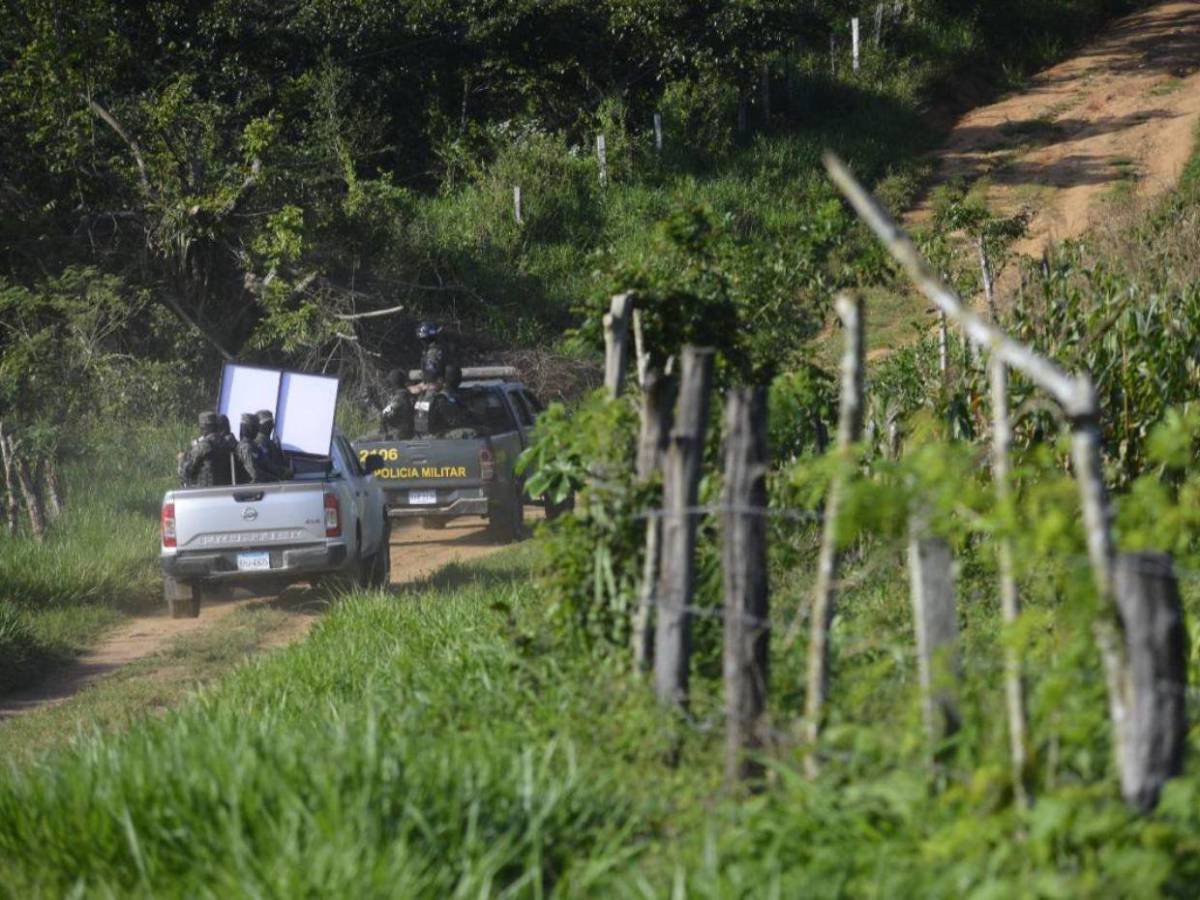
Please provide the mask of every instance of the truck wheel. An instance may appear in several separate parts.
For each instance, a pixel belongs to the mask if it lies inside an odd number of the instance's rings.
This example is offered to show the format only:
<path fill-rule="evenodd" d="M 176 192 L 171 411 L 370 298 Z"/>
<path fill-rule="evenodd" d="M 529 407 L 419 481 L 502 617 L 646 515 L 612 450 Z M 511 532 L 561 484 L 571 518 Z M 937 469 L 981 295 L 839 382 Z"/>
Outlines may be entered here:
<path fill-rule="evenodd" d="M 386 548 L 381 548 L 364 562 L 364 578 L 365 586 L 373 590 L 385 590 L 390 584 L 390 551 Z"/>
<path fill-rule="evenodd" d="M 547 495 L 543 496 L 542 503 L 545 513 L 546 520 L 551 521 L 574 509 L 575 499 L 573 493 L 560 503 L 556 503 Z"/>
<path fill-rule="evenodd" d="M 499 543 L 510 543 L 518 540 L 522 537 L 524 530 L 524 511 L 521 493 L 519 487 L 511 491 L 507 499 L 496 504 L 489 512 L 489 521 L 488 530 L 492 539 Z"/>
<path fill-rule="evenodd" d="M 363 563 L 364 582 L 369 589 L 385 590 L 390 586 L 391 576 L 390 553 L 390 523 L 385 521 L 380 540 L 380 544 L 375 553 Z"/>
<path fill-rule="evenodd" d="M 167 611 L 173 619 L 193 619 L 200 615 L 200 587 L 198 582 L 181 581 L 168 575 L 164 575 L 162 579 L 162 599 L 167 601 Z"/>
<path fill-rule="evenodd" d="M 199 616 L 200 612 L 202 592 L 200 584 L 196 582 L 184 582 L 169 576 L 164 576 L 163 590 L 169 613 L 172 618 L 194 618 Z"/>

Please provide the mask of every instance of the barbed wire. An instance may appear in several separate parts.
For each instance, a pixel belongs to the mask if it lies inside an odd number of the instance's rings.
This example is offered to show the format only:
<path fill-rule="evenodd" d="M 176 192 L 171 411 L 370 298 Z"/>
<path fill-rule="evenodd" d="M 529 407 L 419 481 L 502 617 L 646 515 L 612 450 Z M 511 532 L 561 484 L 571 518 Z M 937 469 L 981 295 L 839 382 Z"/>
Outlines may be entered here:
<path fill-rule="evenodd" d="M 716 503 L 690 506 L 677 511 L 661 507 L 644 509 L 631 516 L 636 521 L 662 520 L 682 516 L 708 516 L 722 514 L 745 515 L 815 525 L 824 525 L 826 518 L 823 511 L 800 507 L 755 506 L 739 504 Z M 1055 559 L 1060 571 L 1075 566 L 1082 569 L 1091 568 L 1092 559 L 1084 553 L 1059 557 Z M 1171 569 L 1177 579 L 1200 580 L 1200 568 L 1181 564 L 1172 557 Z M 908 544 L 908 537 L 888 535 L 875 532 L 864 534 L 864 538 L 889 540 L 896 545 L 897 551 L 904 551 Z M 1144 574 L 1162 574 L 1165 569 L 1156 561 L 1144 560 L 1135 567 L 1135 571 Z M 1019 573 L 1018 577 L 1035 577 L 1055 574 L 1055 569 L 1049 565 L 1043 570 L 1031 570 Z"/>
<path fill-rule="evenodd" d="M 636 520 L 662 519 L 683 516 L 699 516 L 725 513 L 782 519 L 790 521 L 801 521 L 814 524 L 824 523 L 823 512 L 807 509 L 778 507 L 761 507 L 731 504 L 710 504 L 686 507 L 679 510 L 670 510 L 663 508 L 647 509 L 634 514 L 632 518 Z"/>

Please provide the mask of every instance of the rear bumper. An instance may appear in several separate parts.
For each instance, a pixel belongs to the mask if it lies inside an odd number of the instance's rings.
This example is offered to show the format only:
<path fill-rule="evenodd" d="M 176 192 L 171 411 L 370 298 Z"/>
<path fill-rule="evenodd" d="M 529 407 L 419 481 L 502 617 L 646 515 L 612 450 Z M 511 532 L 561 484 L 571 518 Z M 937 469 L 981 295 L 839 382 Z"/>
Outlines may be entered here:
<path fill-rule="evenodd" d="M 464 516 L 487 516 L 489 505 L 488 492 L 487 488 L 480 487 L 467 489 L 437 490 L 437 504 L 409 504 L 408 499 L 409 490 L 388 490 L 386 497 L 387 512 L 390 519 L 422 518 L 454 518 Z"/>
<path fill-rule="evenodd" d="M 164 575 L 180 580 L 199 579 L 210 581 L 250 581 L 275 579 L 338 571 L 346 564 L 347 548 L 343 542 L 302 547 L 271 549 L 271 565 L 269 569 L 242 571 L 237 568 L 238 550 L 195 553 L 185 553 L 160 557 L 161 568 Z"/>

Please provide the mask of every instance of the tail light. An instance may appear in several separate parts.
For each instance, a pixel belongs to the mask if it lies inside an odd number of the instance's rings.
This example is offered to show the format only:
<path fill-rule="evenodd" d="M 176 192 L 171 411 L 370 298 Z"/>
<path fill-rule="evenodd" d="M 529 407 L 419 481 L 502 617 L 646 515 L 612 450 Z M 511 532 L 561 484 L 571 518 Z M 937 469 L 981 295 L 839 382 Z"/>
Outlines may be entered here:
<path fill-rule="evenodd" d="M 175 512 L 175 505 L 173 501 L 163 503 L 161 510 L 161 534 L 162 546 L 166 548 L 177 548 L 177 536 Z"/>
<path fill-rule="evenodd" d="M 334 493 L 324 493 L 324 510 L 325 532 L 326 537 L 341 537 L 342 529 L 340 515 L 340 506 L 337 497 Z"/>
<path fill-rule="evenodd" d="M 484 480 L 493 480 L 495 473 L 494 460 L 492 452 L 489 448 L 485 447 L 479 451 L 479 457 L 480 477 Z"/>

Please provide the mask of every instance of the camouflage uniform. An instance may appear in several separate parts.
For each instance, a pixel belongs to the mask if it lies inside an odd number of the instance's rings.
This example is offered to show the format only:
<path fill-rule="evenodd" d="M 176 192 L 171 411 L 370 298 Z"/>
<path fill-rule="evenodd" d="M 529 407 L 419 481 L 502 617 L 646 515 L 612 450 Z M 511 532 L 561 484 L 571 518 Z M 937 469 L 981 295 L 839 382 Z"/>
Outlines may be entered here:
<path fill-rule="evenodd" d="M 380 415 L 382 440 L 407 440 L 412 438 L 415 430 L 414 402 L 411 394 L 406 390 L 400 390 L 390 396 Z"/>
<path fill-rule="evenodd" d="M 273 435 L 275 424 L 273 414 L 268 410 L 262 410 L 257 413 L 258 423 L 258 432 L 254 439 L 254 443 L 260 450 L 260 466 L 265 477 L 260 480 L 287 480 L 295 477 L 290 463 L 280 445 Z"/>
<path fill-rule="evenodd" d="M 258 431 L 258 420 L 253 414 L 243 414 L 239 430 L 240 437 L 235 446 L 234 456 L 235 462 L 235 476 L 237 484 L 261 483 L 265 481 L 274 480 L 266 477 L 265 459 L 262 449 L 254 442 Z"/>
<path fill-rule="evenodd" d="M 201 487 L 224 486 L 231 484 L 232 475 L 231 460 L 223 437 L 219 432 L 219 420 L 215 413 L 207 412 L 200 416 L 200 425 L 203 433 L 191 446 L 180 460 L 178 471 L 181 484 L 185 487 Z"/>
<path fill-rule="evenodd" d="M 465 428 L 467 421 L 465 410 L 458 398 L 446 390 L 431 388 L 423 393 L 415 406 L 415 429 L 417 434 L 424 436 L 438 436 L 450 431 Z"/>

